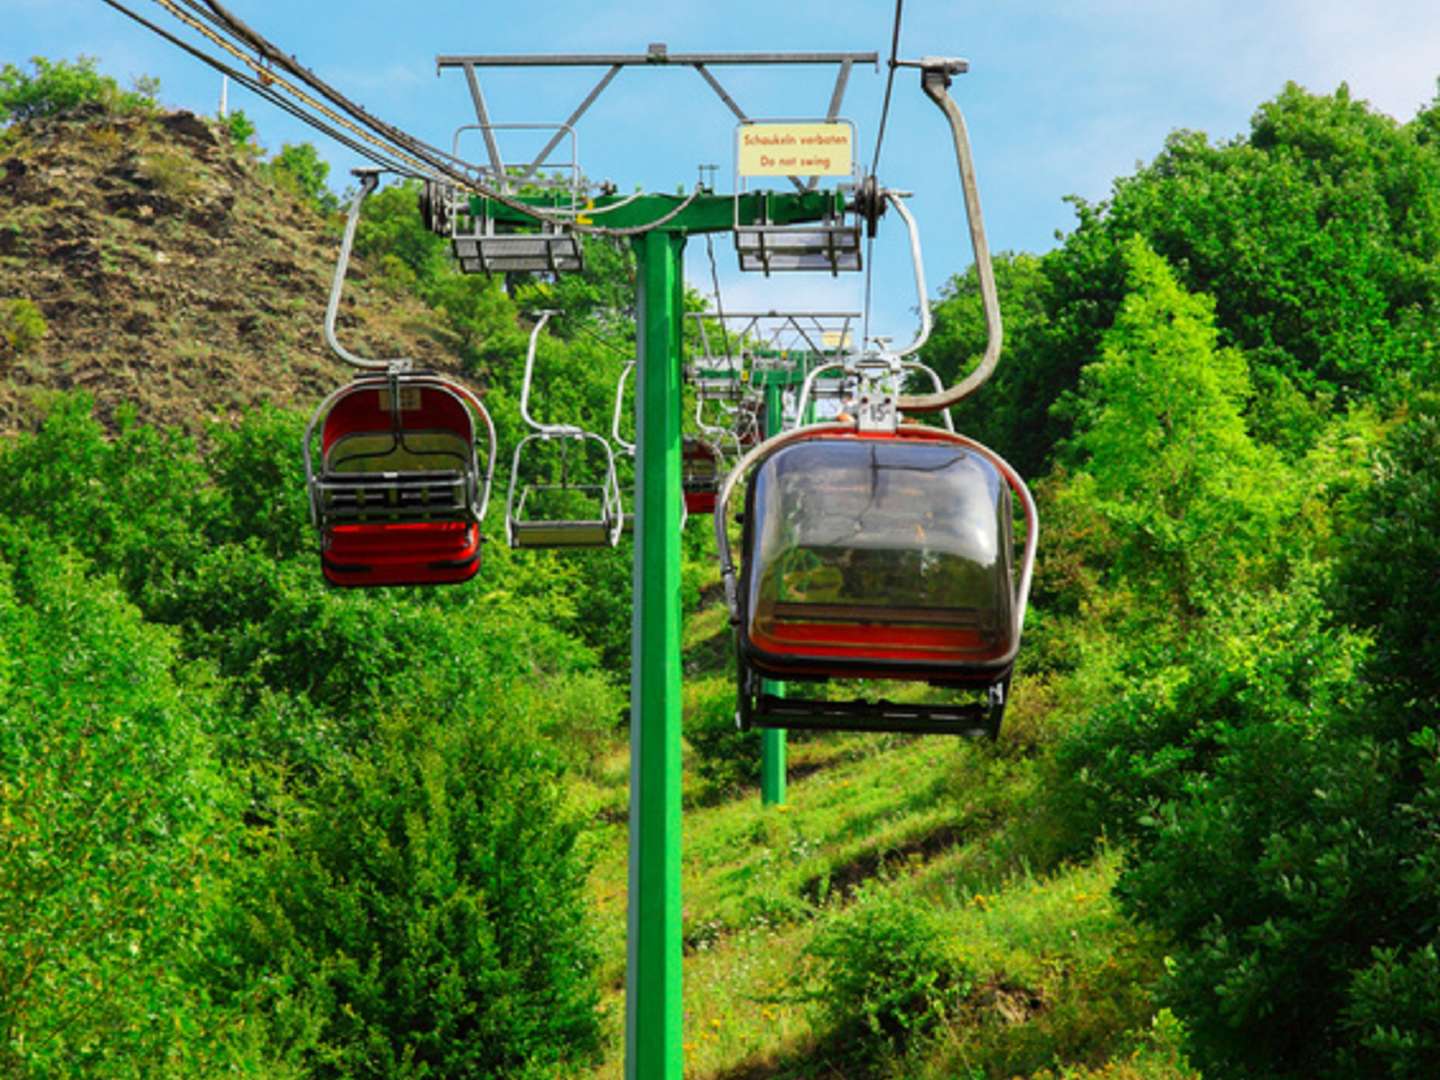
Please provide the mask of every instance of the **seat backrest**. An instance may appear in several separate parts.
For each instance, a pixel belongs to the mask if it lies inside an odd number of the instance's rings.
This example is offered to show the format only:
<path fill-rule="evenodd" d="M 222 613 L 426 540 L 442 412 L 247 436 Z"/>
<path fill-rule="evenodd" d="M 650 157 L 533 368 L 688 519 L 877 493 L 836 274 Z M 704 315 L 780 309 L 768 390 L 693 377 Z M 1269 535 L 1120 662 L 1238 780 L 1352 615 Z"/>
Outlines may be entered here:
<path fill-rule="evenodd" d="M 324 456 L 324 469 L 327 474 L 434 471 L 445 470 L 464 471 L 470 458 L 470 447 L 456 433 L 445 431 L 418 431 L 406 429 L 397 434 L 388 430 L 376 432 L 357 431 L 340 437 L 327 450 Z"/>
<path fill-rule="evenodd" d="M 321 434 L 322 459 L 327 471 L 411 471 L 441 468 L 464 470 L 471 460 L 475 426 L 470 411 L 456 394 L 441 386 L 399 384 L 398 431 L 390 384 L 370 382 L 353 385 L 328 411 Z"/>

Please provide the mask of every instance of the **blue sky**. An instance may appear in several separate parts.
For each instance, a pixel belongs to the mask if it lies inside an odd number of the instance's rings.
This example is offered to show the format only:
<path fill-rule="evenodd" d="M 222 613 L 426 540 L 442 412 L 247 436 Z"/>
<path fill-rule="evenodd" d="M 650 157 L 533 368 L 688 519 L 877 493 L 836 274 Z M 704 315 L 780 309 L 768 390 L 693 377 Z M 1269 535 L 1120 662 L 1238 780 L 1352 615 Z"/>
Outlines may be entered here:
<path fill-rule="evenodd" d="M 969 121 L 992 248 L 1043 252 L 1074 219 L 1064 195 L 1103 199 L 1114 179 L 1154 156 L 1173 128 L 1197 129 L 1223 140 L 1245 131 L 1254 108 L 1291 80 L 1324 93 L 1346 80 L 1354 95 L 1403 120 L 1434 98 L 1440 67 L 1440 2 L 1395 0 L 1369 5 L 1331 0 L 1190 0 L 1183 4 L 1129 0 L 1059 3 L 1049 0 L 907 0 L 900 55 L 959 55 L 973 66 L 951 89 Z M 672 51 L 888 51 L 893 0 L 692 3 L 652 0 L 491 4 L 445 0 L 405 4 L 375 0 L 229 0 L 235 13 L 376 114 L 433 142 L 448 143 L 452 129 L 473 119 L 461 74 L 434 72 L 438 53 L 642 52 L 649 42 L 666 42 Z M 693 70 L 626 70 L 579 125 L 580 160 L 588 176 L 661 191 L 694 184 L 699 163 L 717 163 L 723 191 L 733 171 L 734 119 Z M 96 0 L 0 0 L 1 60 L 92 55 L 122 81 L 139 74 L 158 75 L 166 104 L 213 112 L 220 78 Z M 899 73 L 879 173 L 882 183 L 915 192 L 910 204 L 922 227 L 930 293 L 970 261 L 953 159 L 943 118 L 920 91 L 916 72 Z M 725 307 L 860 307 L 863 276 L 741 275 L 728 238 L 716 237 Z M 826 69 L 729 69 L 716 73 L 751 116 L 802 117 L 823 114 L 834 74 Z M 599 75 L 598 69 L 489 74 L 484 84 L 495 120 L 562 120 Z M 903 227 L 892 215 L 877 242 L 873 329 L 907 342 L 914 325 L 913 287 Z M 332 162 L 337 183 L 358 160 L 245 92 L 232 88 L 231 105 L 247 109 L 267 147 L 310 138 Z M 843 113 L 856 123 L 866 164 L 875 138 L 884 84 L 883 70 L 854 72 Z M 689 245 L 687 272 L 693 284 L 709 292 L 705 244 Z M 159 22 L 169 20 L 152 0 L 133 0 L 132 6 Z"/>

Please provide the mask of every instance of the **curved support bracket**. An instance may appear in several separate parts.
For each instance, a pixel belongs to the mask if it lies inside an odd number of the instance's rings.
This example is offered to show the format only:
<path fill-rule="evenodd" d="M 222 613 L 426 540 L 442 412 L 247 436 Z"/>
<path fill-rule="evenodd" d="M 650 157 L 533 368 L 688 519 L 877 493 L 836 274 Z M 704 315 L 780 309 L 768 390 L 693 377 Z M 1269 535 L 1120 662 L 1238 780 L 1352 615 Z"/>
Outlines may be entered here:
<path fill-rule="evenodd" d="M 633 457 L 636 450 L 636 444 L 624 438 L 621 431 L 625 385 L 636 366 L 636 360 L 628 361 L 618 380 L 612 422 L 612 440 L 621 451 Z"/>
<path fill-rule="evenodd" d="M 998 361 L 1002 343 L 1002 326 L 993 267 L 984 228 L 972 155 L 964 120 L 958 106 L 947 92 L 956 63 L 945 59 L 925 58 L 921 62 L 923 90 L 944 113 L 952 129 L 971 242 L 979 283 L 987 330 L 987 345 L 979 365 L 960 383 L 943 393 L 901 397 L 898 408 L 906 412 L 928 412 L 952 406 L 976 391 L 991 375 Z M 922 297 L 922 311 L 928 309 L 928 301 Z"/>
<path fill-rule="evenodd" d="M 335 328 L 339 305 L 363 202 L 378 186 L 382 169 L 355 169 L 354 174 L 359 181 L 359 190 L 350 205 L 340 251 L 329 296 L 324 323 L 324 336 L 328 345 L 342 361 L 362 369 L 401 372 L 410 370 L 413 362 L 407 358 L 376 360 L 367 359 L 351 353 L 339 343 Z"/>
<path fill-rule="evenodd" d="M 529 339 L 522 385 L 520 404 L 521 416 L 526 425 L 541 434 L 556 435 L 581 435 L 583 430 L 574 425 L 558 424 L 544 424 L 534 419 L 529 412 L 529 404 L 533 382 L 535 359 L 539 337 L 545 325 L 556 312 L 550 309 L 538 311 L 539 318 L 532 329 Z"/>

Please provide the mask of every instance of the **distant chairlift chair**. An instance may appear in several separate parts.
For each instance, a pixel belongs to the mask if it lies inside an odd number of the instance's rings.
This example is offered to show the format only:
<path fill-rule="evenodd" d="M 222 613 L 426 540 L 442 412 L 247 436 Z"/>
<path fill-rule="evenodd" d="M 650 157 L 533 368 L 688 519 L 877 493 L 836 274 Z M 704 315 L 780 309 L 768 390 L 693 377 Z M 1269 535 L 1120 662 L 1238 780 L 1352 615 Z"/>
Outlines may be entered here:
<path fill-rule="evenodd" d="M 773 272 L 824 271 L 834 276 L 841 272 L 862 270 L 860 219 L 847 210 L 847 192 L 855 192 L 860 186 L 859 166 L 852 155 L 849 165 L 850 182 L 826 193 L 827 206 L 820 220 L 794 224 L 778 223 L 771 214 L 769 192 L 762 191 L 747 192 L 747 178 L 740 170 L 740 156 L 737 152 L 736 186 L 733 232 L 739 266 L 742 271 L 762 271 L 767 277 Z M 741 214 L 747 198 L 751 198 L 755 208 L 752 221 Z M 743 138 L 747 122 L 740 125 L 737 136 Z M 825 122 L 847 124 L 851 122 L 832 118 Z M 854 146 L 853 126 L 849 145 Z"/>
<path fill-rule="evenodd" d="M 491 275 L 514 272 L 567 273 L 584 270 L 583 244 L 564 219 L 573 219 L 580 211 L 580 173 L 575 133 L 569 124 L 491 123 L 462 126 L 455 131 L 451 151 L 458 160 L 462 134 L 474 131 L 482 132 L 493 159 L 489 169 L 478 169 L 483 182 L 502 192 L 510 192 L 516 181 L 500 162 L 496 133 L 535 130 L 557 132 L 542 159 L 532 163 L 519 179 L 528 185 L 562 189 L 565 193 L 554 206 L 537 207 L 535 224 L 520 226 L 497 220 L 489 211 L 490 200 L 477 197 L 452 185 L 430 182 L 421 196 L 421 215 L 431 230 L 451 240 L 452 251 L 463 272 Z M 567 175 L 557 179 L 540 174 L 539 167 L 553 147 L 568 135 L 571 160 L 556 163 Z"/>
<path fill-rule="evenodd" d="M 512 548 L 614 547 L 623 529 L 623 515 L 615 459 L 610 443 L 601 436 L 574 425 L 539 423 L 530 416 L 529 400 L 533 384 L 535 357 L 539 335 L 554 311 L 542 311 L 530 335 L 520 405 L 523 421 L 534 430 L 515 446 L 507 502 L 507 535 Z M 528 448 L 556 444 L 560 455 L 560 476 L 553 482 L 547 479 L 521 482 L 521 464 Z M 571 481 L 572 453 L 583 469 L 586 446 L 600 448 L 601 481 Z M 576 513 L 582 507 L 595 513 Z M 556 503 L 563 512 L 557 515 Z"/>

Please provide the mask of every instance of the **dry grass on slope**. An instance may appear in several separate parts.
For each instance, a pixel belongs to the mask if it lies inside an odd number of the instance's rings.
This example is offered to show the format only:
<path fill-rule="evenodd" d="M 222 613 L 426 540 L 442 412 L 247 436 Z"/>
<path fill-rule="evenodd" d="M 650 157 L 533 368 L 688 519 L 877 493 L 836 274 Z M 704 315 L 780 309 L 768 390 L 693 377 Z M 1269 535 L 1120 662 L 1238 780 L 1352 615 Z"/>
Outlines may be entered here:
<path fill-rule="evenodd" d="M 322 320 L 338 244 L 339 221 L 326 219 L 294 193 L 276 185 L 248 150 L 234 146 L 223 128 L 187 112 L 119 116 L 79 109 L 62 118 L 17 125 L 0 133 L 0 301 L 22 299 L 35 303 L 47 324 L 45 336 L 22 354 L 0 348 L 0 432 L 28 426 L 49 391 L 82 388 L 96 397 L 99 415 L 111 422 L 122 405 L 133 404 L 141 421 L 199 429 L 262 402 L 307 408 L 349 373 L 324 347 Z M 453 366 L 435 317 L 416 300 L 381 291 L 359 263 L 352 268 L 341 318 L 341 338 L 356 351 L 408 355 L 428 366 Z"/>

